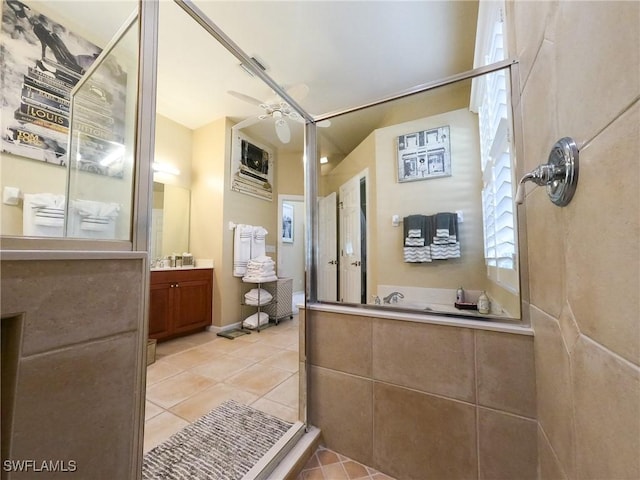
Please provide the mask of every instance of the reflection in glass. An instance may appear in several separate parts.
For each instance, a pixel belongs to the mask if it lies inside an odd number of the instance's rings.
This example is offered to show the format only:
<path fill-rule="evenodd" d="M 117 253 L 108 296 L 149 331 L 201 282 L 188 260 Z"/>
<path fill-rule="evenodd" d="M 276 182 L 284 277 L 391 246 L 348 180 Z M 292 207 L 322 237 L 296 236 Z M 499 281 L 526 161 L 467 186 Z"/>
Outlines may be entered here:
<path fill-rule="evenodd" d="M 390 102 L 331 118 L 331 127 L 319 130 L 320 155 L 329 157 L 331 163 L 321 166 L 319 178 L 319 232 L 338 231 L 331 237 L 320 235 L 318 258 L 318 297 L 320 301 L 373 304 L 380 300 L 380 305 L 462 315 L 478 316 L 473 307 L 484 290 L 492 301 L 491 317 L 520 318 L 519 280 L 517 256 L 516 212 L 513 201 L 514 169 L 513 142 L 508 68 L 470 79 L 463 80 Z M 456 291 L 461 286 L 465 293 L 465 301 L 456 306 Z"/>
<path fill-rule="evenodd" d="M 72 121 L 71 126 L 69 190 L 69 214 L 67 222 L 67 237 L 123 240 L 131 240 L 132 199 L 135 144 L 135 125 L 137 78 L 137 30 L 135 22 L 72 97 Z"/>
<path fill-rule="evenodd" d="M 174 185 L 153 182 L 153 199 L 151 232 L 150 255 L 151 259 L 165 258 L 172 254 L 181 254 L 189 251 L 190 190 Z"/>

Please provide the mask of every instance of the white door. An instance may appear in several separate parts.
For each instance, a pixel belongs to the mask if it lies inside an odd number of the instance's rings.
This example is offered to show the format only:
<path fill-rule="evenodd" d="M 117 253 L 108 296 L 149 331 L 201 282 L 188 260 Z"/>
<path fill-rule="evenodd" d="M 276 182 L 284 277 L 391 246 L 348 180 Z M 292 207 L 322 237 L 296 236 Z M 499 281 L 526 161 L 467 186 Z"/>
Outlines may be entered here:
<path fill-rule="evenodd" d="M 360 183 L 360 175 L 354 177 L 341 186 L 339 190 L 339 202 L 340 232 L 339 237 L 340 261 L 339 265 L 340 271 L 340 301 L 348 303 L 361 303 L 361 266 L 362 262 L 361 253 Z"/>
<path fill-rule="evenodd" d="M 337 301 L 338 292 L 337 287 L 337 240 L 336 236 L 337 232 L 337 194 L 334 192 L 319 199 L 318 219 L 319 231 L 318 262 L 318 300 L 331 301 Z"/>

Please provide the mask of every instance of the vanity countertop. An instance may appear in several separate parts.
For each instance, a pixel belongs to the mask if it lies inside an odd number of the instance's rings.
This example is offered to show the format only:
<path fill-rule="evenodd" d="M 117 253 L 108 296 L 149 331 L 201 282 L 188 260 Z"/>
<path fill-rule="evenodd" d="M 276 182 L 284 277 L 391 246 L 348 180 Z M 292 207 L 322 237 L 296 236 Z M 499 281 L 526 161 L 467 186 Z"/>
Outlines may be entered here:
<path fill-rule="evenodd" d="M 151 268 L 150 270 L 151 272 L 160 271 L 173 271 L 190 270 L 209 269 L 213 269 L 213 266 L 184 266 L 182 267 L 165 267 Z"/>

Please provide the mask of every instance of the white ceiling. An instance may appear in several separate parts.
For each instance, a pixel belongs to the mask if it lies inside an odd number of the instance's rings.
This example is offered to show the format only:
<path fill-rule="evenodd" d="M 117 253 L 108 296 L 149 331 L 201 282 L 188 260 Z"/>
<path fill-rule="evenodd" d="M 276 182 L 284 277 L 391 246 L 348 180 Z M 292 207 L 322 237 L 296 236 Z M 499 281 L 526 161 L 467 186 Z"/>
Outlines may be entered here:
<path fill-rule="evenodd" d="M 278 84 L 286 87 L 302 83 L 309 86 L 309 94 L 298 103 L 313 115 L 324 114 L 370 102 L 421 84 L 472 68 L 478 1 L 217 1 L 195 0 L 194 4 L 199 8 L 250 56 L 256 56 L 267 68 L 267 72 Z M 238 66 L 239 61 L 223 48 L 173 1 L 161 0 L 160 5 L 160 25 L 158 49 L 158 89 L 157 112 L 191 129 L 195 129 L 227 115 L 237 121 L 262 113 L 261 109 L 227 94 L 230 89 L 262 100 L 272 97 L 270 89 L 259 80 L 248 75 Z M 109 38 L 136 5 L 132 0 L 119 1 L 59 2 L 30 2 L 44 12 L 69 4 L 63 16 L 90 29 L 96 38 Z M 368 124 L 339 142 L 341 150 L 354 147 L 371 129 Z M 299 125 L 289 148 L 300 148 L 302 135 Z M 269 140 L 279 147 L 284 146 L 271 134 Z M 271 128 L 261 133 L 269 136 Z"/>

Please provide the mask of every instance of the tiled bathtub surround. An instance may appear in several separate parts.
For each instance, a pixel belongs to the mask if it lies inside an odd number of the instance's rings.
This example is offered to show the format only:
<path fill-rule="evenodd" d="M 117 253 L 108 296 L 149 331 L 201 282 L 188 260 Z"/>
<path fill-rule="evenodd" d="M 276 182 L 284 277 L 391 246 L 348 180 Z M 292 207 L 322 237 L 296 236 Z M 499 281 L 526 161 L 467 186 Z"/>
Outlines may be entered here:
<path fill-rule="evenodd" d="M 535 479 L 537 474 L 537 430 L 532 336 L 359 316 L 314 310 L 305 312 L 310 366 L 310 423 L 320 428 L 327 447 L 394 477 L 405 479 L 441 478 L 453 479 L 492 478 Z"/>
<path fill-rule="evenodd" d="M 640 331 L 638 286 L 640 282 L 640 225 L 639 208 L 640 170 L 637 163 L 640 156 L 640 50 L 640 2 L 525 2 L 515 1 L 507 4 L 512 54 L 519 58 L 524 148 L 523 162 L 527 171 L 545 160 L 553 143 L 563 136 L 574 136 L 580 148 L 580 178 L 574 199 L 566 208 L 552 206 L 543 188 L 529 189 L 525 205 L 529 252 L 531 316 L 535 343 L 540 480 L 640 479 Z"/>
<path fill-rule="evenodd" d="M 143 259 L 131 254 L 130 259 L 20 260 L 2 262 L 1 300 L 3 329 L 5 321 L 20 322 L 22 330 L 17 361 L 17 379 L 6 378 L 3 357 L 3 395 L 6 383 L 13 384 L 15 399 L 13 403 L 10 459 L 17 460 L 51 461 L 74 462 L 78 470 L 73 473 L 49 474 L 56 478 L 68 475 L 94 479 L 134 478 L 140 451 L 137 441 L 136 420 L 140 404 L 143 316 L 139 300 L 143 297 L 145 266 Z M 32 472 L 7 473 L 8 479 L 35 478 Z M 3 356 L 6 351 L 3 337 Z"/>

